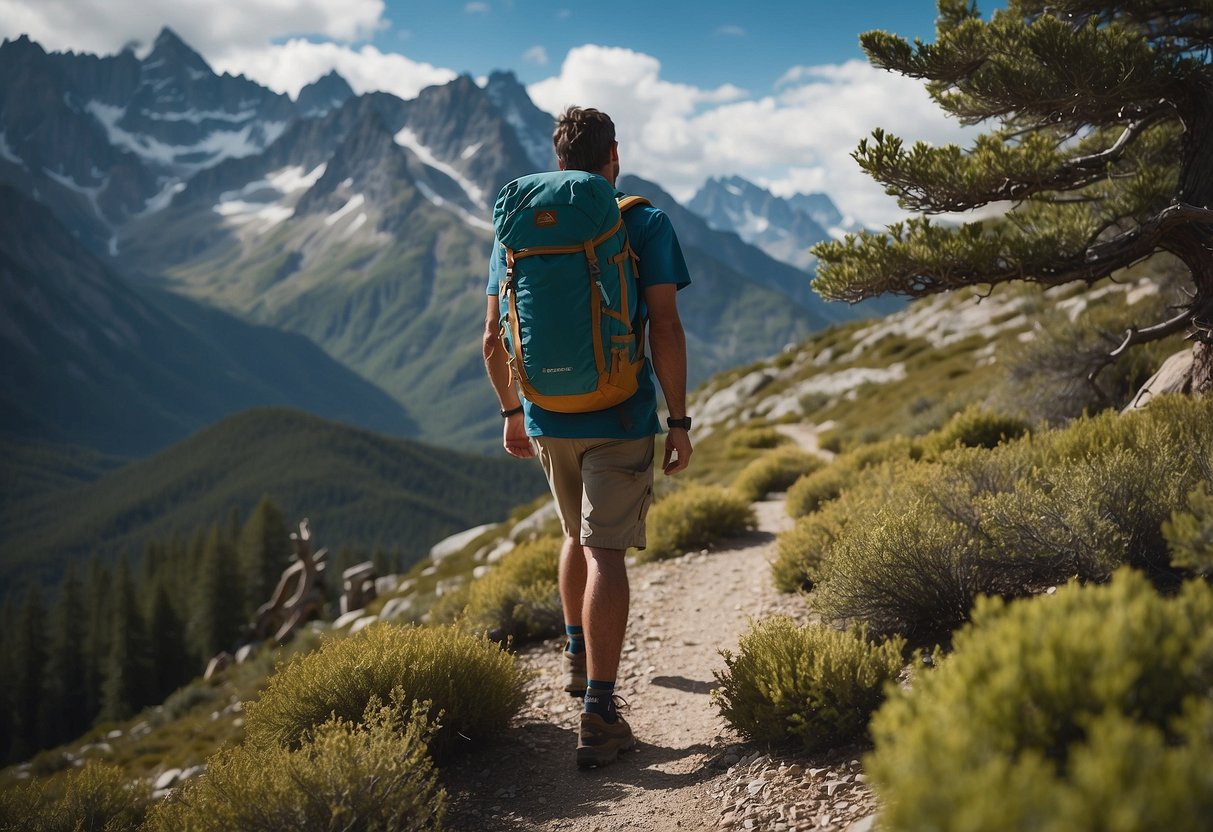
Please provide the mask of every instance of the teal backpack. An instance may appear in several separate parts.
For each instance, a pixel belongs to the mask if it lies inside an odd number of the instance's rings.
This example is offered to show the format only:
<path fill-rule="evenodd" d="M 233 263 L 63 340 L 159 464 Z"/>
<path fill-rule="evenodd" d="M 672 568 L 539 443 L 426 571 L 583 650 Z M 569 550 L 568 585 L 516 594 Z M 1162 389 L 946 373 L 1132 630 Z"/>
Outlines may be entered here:
<path fill-rule="evenodd" d="M 501 313 L 501 339 L 509 357 L 509 364 L 525 398 L 547 411 L 570 413 L 604 410 L 624 401 L 634 395 L 643 365 L 644 322 L 637 320 L 638 294 L 634 255 L 622 219 L 622 211 L 649 201 L 639 197 L 615 198 L 613 186 L 601 175 L 577 171 L 532 174 L 505 185 L 496 201 L 493 218 L 497 239 L 505 249 L 506 273 L 498 294 Z"/>

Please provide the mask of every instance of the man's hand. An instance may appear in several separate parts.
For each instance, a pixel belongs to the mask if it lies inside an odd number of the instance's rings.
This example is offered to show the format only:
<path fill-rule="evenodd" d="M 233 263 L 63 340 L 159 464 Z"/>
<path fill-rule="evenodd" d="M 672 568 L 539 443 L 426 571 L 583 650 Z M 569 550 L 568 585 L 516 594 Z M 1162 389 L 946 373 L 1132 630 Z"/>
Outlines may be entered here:
<path fill-rule="evenodd" d="M 520 412 L 506 418 L 503 431 L 503 443 L 505 451 L 512 456 L 525 459 L 534 457 L 534 450 L 526 433 L 524 415 Z"/>
<path fill-rule="evenodd" d="M 686 469 L 689 465 L 693 450 L 688 431 L 683 428 L 670 428 L 666 436 L 663 464 L 663 471 L 665 475 L 672 476 Z"/>

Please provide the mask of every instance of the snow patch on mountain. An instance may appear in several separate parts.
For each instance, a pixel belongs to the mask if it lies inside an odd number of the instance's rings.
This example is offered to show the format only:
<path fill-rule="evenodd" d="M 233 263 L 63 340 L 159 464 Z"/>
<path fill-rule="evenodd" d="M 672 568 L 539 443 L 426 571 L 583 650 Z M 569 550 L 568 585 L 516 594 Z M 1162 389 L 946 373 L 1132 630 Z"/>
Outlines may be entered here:
<path fill-rule="evenodd" d="M 245 224 L 260 220 L 265 223 L 259 230 L 263 231 L 279 224 L 290 218 L 294 213 L 294 208 L 274 202 L 270 203 L 251 202 L 240 200 L 231 200 L 218 203 L 212 208 L 216 213 L 237 224 Z"/>
<path fill-rule="evenodd" d="M 462 150 L 460 155 L 460 159 L 465 160 L 470 158 L 476 154 L 480 150 L 483 145 L 483 142 L 478 142 Z"/>
<path fill-rule="evenodd" d="M 260 222 L 258 233 L 262 232 L 291 218 L 295 212 L 295 196 L 310 188 L 318 182 L 325 172 L 327 165 L 323 163 L 306 172 L 303 166 L 290 166 L 271 173 L 264 178 L 249 183 L 238 189 L 221 193 L 218 202 L 212 210 L 237 226 Z"/>
<path fill-rule="evenodd" d="M 22 167 L 26 167 L 24 162 L 21 158 L 17 156 L 15 152 L 7 142 L 7 138 L 4 132 L 0 132 L 0 158 Z"/>
<path fill-rule="evenodd" d="M 159 111 L 143 109 L 141 115 L 153 121 L 177 122 L 186 121 L 197 124 L 207 121 L 225 121 L 233 123 L 245 123 L 255 118 L 257 114 L 256 110 L 246 110 L 234 113 L 220 110 L 200 111 L 196 110 L 180 111 Z"/>
<path fill-rule="evenodd" d="M 241 129 L 228 131 L 220 130 L 213 131 L 196 144 L 187 146 L 170 145 L 149 136 L 132 133 L 120 127 L 118 123 L 126 112 L 126 108 L 91 100 L 85 107 L 103 126 L 112 144 L 130 151 L 148 161 L 161 166 L 178 169 L 184 173 L 195 172 L 229 158 L 244 158 L 261 152 L 281 136 L 287 126 L 287 122 L 261 122 L 248 124 Z"/>
<path fill-rule="evenodd" d="M 361 194 L 357 194 L 349 199 L 342 207 L 325 218 L 324 224 L 330 227 L 341 221 L 344 217 L 357 210 L 365 204 L 365 196 Z"/>
<path fill-rule="evenodd" d="M 88 199 L 96 216 L 108 225 L 98 203 L 99 194 L 109 183 L 108 177 L 104 178 L 100 184 L 89 187 L 81 185 L 72 178 L 62 174 L 43 168 L 43 174 L 63 187 L 81 195 Z"/>
<path fill-rule="evenodd" d="M 421 143 L 416 133 L 406 127 L 395 134 L 394 141 L 399 145 L 413 152 L 425 164 L 445 174 L 457 183 L 465 192 L 474 205 L 487 209 L 484 193 L 482 189 L 452 166 L 438 159 L 430 149 Z"/>
<path fill-rule="evenodd" d="M 475 215 L 460 206 L 450 203 L 438 194 L 424 182 L 416 181 L 416 185 L 426 200 L 435 206 L 451 212 L 468 224 L 474 227 L 489 231 L 493 230 L 492 224 L 482 218 Z"/>
<path fill-rule="evenodd" d="M 147 200 L 143 209 L 138 216 L 142 217 L 162 210 L 168 207 L 175 195 L 186 189 L 186 183 L 171 179 L 159 192 Z"/>

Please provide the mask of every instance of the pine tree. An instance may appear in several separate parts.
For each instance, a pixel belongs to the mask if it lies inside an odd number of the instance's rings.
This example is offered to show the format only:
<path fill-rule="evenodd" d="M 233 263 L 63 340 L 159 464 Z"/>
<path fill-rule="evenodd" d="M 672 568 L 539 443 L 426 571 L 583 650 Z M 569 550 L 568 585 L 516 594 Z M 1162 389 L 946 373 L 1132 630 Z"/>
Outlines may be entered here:
<path fill-rule="evenodd" d="M 91 723 L 93 715 L 88 711 L 87 690 L 87 658 L 85 652 L 87 618 L 82 587 L 76 576 L 74 564 L 70 564 L 62 582 L 52 616 L 46 692 L 49 710 L 55 717 L 50 740 L 55 743 L 68 741 L 85 732 Z"/>
<path fill-rule="evenodd" d="M 250 619 L 258 607 L 270 600 L 283 571 L 288 566 L 291 553 L 291 545 L 283 512 L 268 496 L 262 496 L 240 533 L 238 548 L 241 578 L 245 588 L 244 616 Z"/>
<path fill-rule="evenodd" d="M 195 672 L 195 667 L 188 654 L 186 640 L 184 618 L 174 605 L 166 585 L 167 578 L 160 576 L 155 579 L 149 594 L 151 599 L 145 617 L 147 624 L 147 638 L 151 660 L 152 680 L 155 701 L 162 701 L 171 693 L 191 678 Z"/>
<path fill-rule="evenodd" d="M 113 583 L 113 593 L 110 648 L 105 667 L 101 716 L 105 720 L 121 720 L 127 718 L 143 706 L 151 703 L 154 697 L 148 646 L 143 618 L 140 612 L 127 560 L 124 554 L 119 560 Z"/>
<path fill-rule="evenodd" d="M 43 708 L 47 653 L 45 610 L 40 590 L 35 585 L 28 593 L 19 611 L 11 650 L 11 707 L 12 737 L 10 754 L 13 759 L 24 759 L 43 747 Z"/>
<path fill-rule="evenodd" d="M 825 297 L 853 302 L 890 292 L 915 297 L 961 288 L 1024 280 L 1048 286 L 1092 282 L 1166 251 L 1183 264 L 1191 283 L 1190 300 L 1171 319 L 1129 330 L 1109 360 L 1132 346 L 1186 331 L 1196 343 L 1193 388 L 1213 391 L 1213 24 L 1213 0 L 1011 0 L 987 22 L 967 0 L 940 0 L 936 42 L 914 44 L 879 30 L 862 35 L 862 44 L 873 65 L 926 81 L 935 103 L 967 124 L 993 124 L 968 150 L 917 143 L 907 148 L 901 139 L 878 129 L 854 152 L 859 164 L 907 209 L 927 214 L 968 210 L 1005 200 L 1014 204 L 1005 222 L 945 227 L 921 217 L 890 226 L 886 233 L 862 233 L 814 247 L 819 263 L 814 288 Z"/>
<path fill-rule="evenodd" d="M 239 636 L 240 626 L 246 619 L 243 614 L 243 594 L 234 549 L 226 542 L 216 522 L 207 537 L 196 573 L 191 622 L 193 628 L 190 637 L 195 652 L 204 664 L 221 651 L 232 649 Z"/>
<path fill-rule="evenodd" d="M 15 648 L 17 624 L 17 615 L 12 594 L 5 595 L 3 608 L 0 612 L 0 677 L 10 681 L 15 678 Z M 0 764 L 5 764 L 16 760 L 14 744 L 16 726 L 14 688 L 9 684 L 0 685 Z"/>
<path fill-rule="evenodd" d="M 85 591 L 86 617 L 87 625 L 84 637 L 84 661 L 83 665 L 85 681 L 83 695 L 86 713 L 90 722 L 100 713 L 102 705 L 102 690 L 104 675 L 104 666 L 110 652 L 111 624 L 111 576 L 109 570 L 99 558 L 95 556 L 90 561 Z"/>

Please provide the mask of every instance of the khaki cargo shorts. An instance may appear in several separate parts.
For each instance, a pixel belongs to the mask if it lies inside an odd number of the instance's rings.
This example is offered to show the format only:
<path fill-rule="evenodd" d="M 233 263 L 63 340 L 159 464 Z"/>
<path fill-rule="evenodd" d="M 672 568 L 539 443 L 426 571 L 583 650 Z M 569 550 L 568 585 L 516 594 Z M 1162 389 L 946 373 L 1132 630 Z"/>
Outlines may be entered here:
<path fill-rule="evenodd" d="M 646 548 L 645 519 L 652 500 L 654 437 L 627 440 L 577 439 L 537 436 L 532 441 L 556 501 L 564 533 L 586 545 L 609 549 Z"/>

